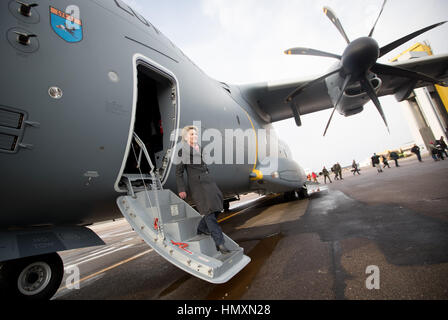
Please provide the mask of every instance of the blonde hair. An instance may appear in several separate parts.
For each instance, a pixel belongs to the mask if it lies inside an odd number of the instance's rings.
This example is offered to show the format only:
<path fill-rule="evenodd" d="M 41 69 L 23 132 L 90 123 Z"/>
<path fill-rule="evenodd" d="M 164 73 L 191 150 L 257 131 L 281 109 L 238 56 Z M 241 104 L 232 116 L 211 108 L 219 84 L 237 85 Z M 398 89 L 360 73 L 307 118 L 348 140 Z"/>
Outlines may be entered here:
<path fill-rule="evenodd" d="M 182 130 L 182 139 L 185 141 L 187 141 L 187 137 L 188 133 L 190 130 L 195 130 L 197 134 L 198 132 L 198 128 L 196 126 L 190 125 L 189 126 L 185 126 Z"/>

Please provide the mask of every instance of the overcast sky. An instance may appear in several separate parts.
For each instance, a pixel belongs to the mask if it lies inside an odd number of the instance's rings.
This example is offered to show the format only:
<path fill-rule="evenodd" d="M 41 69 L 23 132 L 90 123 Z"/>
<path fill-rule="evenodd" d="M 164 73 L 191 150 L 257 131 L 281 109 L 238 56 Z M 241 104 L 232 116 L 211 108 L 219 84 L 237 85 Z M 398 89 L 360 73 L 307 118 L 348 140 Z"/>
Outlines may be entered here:
<path fill-rule="evenodd" d="M 336 13 L 351 41 L 362 36 L 367 36 L 381 8 L 382 0 L 192 0 L 125 0 L 129 5 L 138 11 L 159 29 L 203 70 L 212 78 L 229 83 L 238 84 L 300 78 L 324 73 L 336 60 L 322 57 L 290 56 L 282 54 L 285 49 L 298 46 L 317 49 L 342 55 L 347 44 L 323 12 L 322 7 L 329 6 Z M 318 171 L 324 164 L 328 167 L 338 161 L 343 165 L 349 165 L 354 158 L 359 162 L 369 158 L 373 153 L 396 148 L 414 141 L 403 115 L 400 104 L 391 96 L 380 98 L 390 129 L 390 135 L 374 105 L 370 101 L 361 114 L 346 118 L 336 112 L 326 136 L 322 137 L 331 109 L 303 116 L 301 128 L 296 127 L 293 118 L 274 124 L 279 137 L 289 145 L 295 159 L 303 168 Z M 373 36 L 381 47 L 410 33 L 435 23 L 448 20 L 448 0 L 389 0 L 378 23 Z M 417 42 L 427 41 L 435 54 L 448 54 L 448 23 L 412 40 L 381 58 L 378 62 L 386 62 Z"/>

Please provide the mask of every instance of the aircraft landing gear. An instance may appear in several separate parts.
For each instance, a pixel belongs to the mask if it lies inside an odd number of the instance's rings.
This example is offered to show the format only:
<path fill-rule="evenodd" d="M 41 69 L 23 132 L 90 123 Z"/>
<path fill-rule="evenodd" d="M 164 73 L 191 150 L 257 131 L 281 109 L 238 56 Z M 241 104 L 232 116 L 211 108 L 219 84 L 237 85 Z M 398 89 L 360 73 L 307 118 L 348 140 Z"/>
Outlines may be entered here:
<path fill-rule="evenodd" d="M 285 201 L 292 201 L 298 199 L 298 192 L 296 191 L 287 191 L 289 192 L 284 192 L 283 196 Z"/>
<path fill-rule="evenodd" d="M 298 198 L 300 199 L 304 199 L 309 197 L 307 188 L 305 187 L 307 186 L 304 186 L 298 190 Z"/>
<path fill-rule="evenodd" d="M 225 212 L 229 212 L 230 204 L 230 202 L 225 200 L 223 203 L 223 208 Z"/>
<path fill-rule="evenodd" d="M 56 252 L 48 254 L 23 258 L 0 263 L 0 298 L 28 300 L 49 300 L 55 294 L 59 287 L 63 277 L 64 271 L 62 259 Z"/>
<path fill-rule="evenodd" d="M 306 187 L 302 187 L 302 188 L 293 191 L 285 192 L 284 195 L 284 200 L 287 201 L 291 201 L 299 199 L 300 200 L 304 199 L 308 197 L 308 193 Z"/>

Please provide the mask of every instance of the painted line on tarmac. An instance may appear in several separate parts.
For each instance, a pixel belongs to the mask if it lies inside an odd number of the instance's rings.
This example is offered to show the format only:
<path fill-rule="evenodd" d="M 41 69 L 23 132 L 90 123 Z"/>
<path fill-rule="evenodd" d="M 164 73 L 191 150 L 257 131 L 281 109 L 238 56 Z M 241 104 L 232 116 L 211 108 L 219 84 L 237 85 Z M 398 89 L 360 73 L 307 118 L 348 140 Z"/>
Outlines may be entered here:
<path fill-rule="evenodd" d="M 113 247 L 110 249 L 114 249 L 114 250 L 103 253 L 87 259 L 83 259 L 80 261 L 73 264 L 69 265 L 64 268 L 64 270 L 66 270 L 87 262 L 94 260 L 119 251 L 127 249 L 133 246 L 134 246 L 134 244 L 130 244 L 122 247 L 117 248 Z"/>
<path fill-rule="evenodd" d="M 125 260 L 119 262 L 113 265 L 103 269 L 90 275 L 83 278 L 71 284 L 70 285 L 70 286 L 74 286 L 99 275 L 115 268 L 129 262 L 134 260 L 140 257 L 153 251 L 154 251 L 154 249 L 150 249 L 143 252 L 133 256 Z M 68 288 L 67 287 L 66 285 L 58 290 L 58 292 Z"/>
<path fill-rule="evenodd" d="M 119 233 L 115 233 L 113 232 L 100 236 L 102 239 L 105 239 L 113 237 L 117 237 L 127 234 L 133 233 L 136 231 L 131 230 L 129 231 Z"/>

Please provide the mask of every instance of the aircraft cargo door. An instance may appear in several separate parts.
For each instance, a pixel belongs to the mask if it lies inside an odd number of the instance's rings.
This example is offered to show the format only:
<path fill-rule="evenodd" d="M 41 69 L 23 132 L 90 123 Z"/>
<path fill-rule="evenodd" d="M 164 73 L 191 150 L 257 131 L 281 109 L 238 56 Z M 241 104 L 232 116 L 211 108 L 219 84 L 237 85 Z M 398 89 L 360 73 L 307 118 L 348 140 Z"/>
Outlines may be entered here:
<path fill-rule="evenodd" d="M 160 180 L 163 184 L 167 177 L 171 167 L 172 149 L 173 151 L 175 141 L 169 137 L 172 135 L 177 135 L 178 125 L 178 105 L 177 82 L 173 76 L 163 71 L 144 59 L 136 59 L 136 96 L 133 131 L 131 135 L 136 134 L 143 142 L 146 146 L 151 161 Z M 136 148 L 135 141 L 130 138 L 127 155 L 126 162 L 119 185 L 121 191 L 127 191 L 126 184 L 130 182 L 133 184 L 141 184 L 143 176 L 149 178 L 150 166 L 146 161 L 139 161 L 140 156 L 136 153 L 139 148 Z"/>

